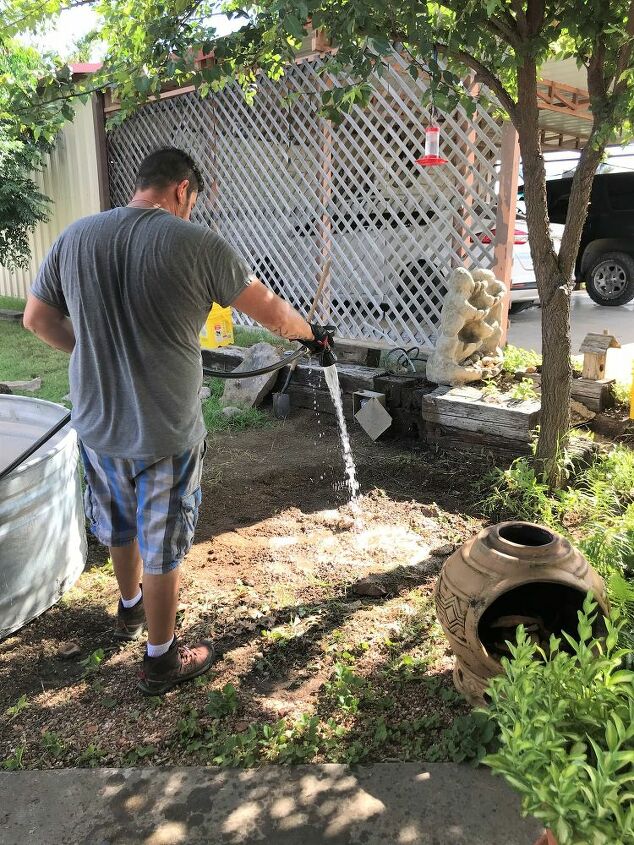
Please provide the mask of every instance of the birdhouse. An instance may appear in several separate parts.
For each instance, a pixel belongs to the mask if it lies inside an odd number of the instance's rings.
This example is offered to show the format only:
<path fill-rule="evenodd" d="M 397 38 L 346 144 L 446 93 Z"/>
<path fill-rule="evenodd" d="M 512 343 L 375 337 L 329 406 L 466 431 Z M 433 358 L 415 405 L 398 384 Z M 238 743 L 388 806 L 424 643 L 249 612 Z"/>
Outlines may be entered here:
<path fill-rule="evenodd" d="M 617 339 L 605 330 L 603 334 L 593 333 L 587 334 L 579 350 L 583 355 L 583 361 L 582 378 L 590 380 L 600 380 L 605 378 L 607 353 L 610 348 L 620 348 L 621 345 Z"/>

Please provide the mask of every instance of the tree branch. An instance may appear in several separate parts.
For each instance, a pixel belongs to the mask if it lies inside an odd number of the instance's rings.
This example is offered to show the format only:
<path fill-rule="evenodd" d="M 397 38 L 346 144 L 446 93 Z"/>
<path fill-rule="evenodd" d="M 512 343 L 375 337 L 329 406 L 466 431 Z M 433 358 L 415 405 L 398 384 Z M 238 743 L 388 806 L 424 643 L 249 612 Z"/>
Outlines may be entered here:
<path fill-rule="evenodd" d="M 526 38 L 528 31 L 528 26 L 526 17 L 523 6 L 522 0 L 511 0 L 511 6 L 515 14 L 515 18 L 519 33 L 522 38 Z"/>
<path fill-rule="evenodd" d="M 544 21 L 545 7 L 544 0 L 528 0 L 527 7 L 526 21 L 527 23 L 527 37 L 533 37 L 539 33 L 543 27 Z"/>
<path fill-rule="evenodd" d="M 498 77 L 476 58 L 469 53 L 463 50 L 452 50 L 445 45 L 437 45 L 438 51 L 460 62 L 475 71 L 476 75 L 476 81 L 485 85 L 495 93 L 502 106 L 507 112 L 513 121 L 516 116 L 516 111 L 517 105 Z"/>
<path fill-rule="evenodd" d="M 508 21 L 493 17 L 487 21 L 487 26 L 496 37 L 500 37 L 517 50 L 521 45 L 522 39 L 518 29 L 513 24 L 516 24 L 511 17 L 512 25 Z"/>
<path fill-rule="evenodd" d="M 626 28 L 626 32 L 629 37 L 628 41 L 622 45 L 617 58 L 614 93 L 618 96 L 623 93 L 627 85 L 627 80 L 621 78 L 624 72 L 628 67 L 630 63 L 632 55 L 632 39 L 634 39 L 634 0 L 631 0 Z"/>

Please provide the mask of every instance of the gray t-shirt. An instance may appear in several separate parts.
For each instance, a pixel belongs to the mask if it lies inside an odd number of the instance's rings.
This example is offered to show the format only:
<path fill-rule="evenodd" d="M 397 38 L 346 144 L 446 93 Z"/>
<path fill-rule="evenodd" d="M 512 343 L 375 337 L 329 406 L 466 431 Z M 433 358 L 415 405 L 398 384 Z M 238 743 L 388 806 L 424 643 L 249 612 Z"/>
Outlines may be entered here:
<path fill-rule="evenodd" d="M 73 406 L 73 425 L 82 440 L 95 451 L 106 456 L 135 459 L 153 459 L 179 454 L 200 442 L 206 433 L 199 398 L 202 376 L 199 334 L 214 302 L 226 307 L 249 285 L 250 269 L 229 244 L 205 227 L 187 222 L 161 209 L 119 208 L 73 222 L 58 238 L 42 264 L 32 288 L 33 296 L 65 312 L 72 322 L 77 343 L 70 359 L 70 395 Z"/>

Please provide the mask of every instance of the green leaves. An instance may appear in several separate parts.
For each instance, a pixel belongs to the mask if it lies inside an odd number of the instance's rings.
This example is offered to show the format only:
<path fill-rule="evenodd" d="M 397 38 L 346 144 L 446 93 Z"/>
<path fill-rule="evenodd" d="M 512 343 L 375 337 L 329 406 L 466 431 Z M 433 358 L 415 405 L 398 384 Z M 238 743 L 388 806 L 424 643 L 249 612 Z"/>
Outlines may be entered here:
<path fill-rule="evenodd" d="M 559 845 L 587 845 L 591 843 L 634 843 L 632 783 L 634 779 L 634 687 L 632 674 L 620 668 L 625 652 L 616 646 L 623 621 L 615 617 L 606 621 L 608 635 L 605 640 L 595 638 L 592 631 L 598 608 L 589 596 L 579 617 L 579 639 L 570 638 L 566 652 L 555 643 L 549 656 L 540 661 L 535 659 L 533 646 L 522 631 L 512 649 L 513 659 L 504 663 L 504 674 L 492 681 L 489 690 L 491 704 L 486 712 L 499 726 L 500 750 L 484 759 L 485 764 L 504 777 L 521 794 L 523 811 L 538 818 L 555 833 Z"/>

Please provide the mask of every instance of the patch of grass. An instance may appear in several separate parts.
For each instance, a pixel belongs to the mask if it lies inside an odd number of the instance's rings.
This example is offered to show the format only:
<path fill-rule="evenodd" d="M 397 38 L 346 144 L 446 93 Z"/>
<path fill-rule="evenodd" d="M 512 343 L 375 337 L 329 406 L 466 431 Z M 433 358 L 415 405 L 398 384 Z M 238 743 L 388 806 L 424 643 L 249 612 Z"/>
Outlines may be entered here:
<path fill-rule="evenodd" d="M 220 401 L 224 388 L 224 380 L 215 378 L 210 381 L 211 396 L 202 403 L 203 418 L 208 432 L 232 430 L 243 430 L 251 428 L 261 428 L 269 425 L 273 422 L 268 415 L 256 408 L 245 409 L 235 416 L 228 419 L 222 412 L 223 408 Z"/>
<path fill-rule="evenodd" d="M 257 328 L 238 326 L 234 326 L 234 344 L 240 347 L 247 348 L 261 342 L 266 342 L 276 347 L 280 347 L 288 349 L 293 348 L 294 344 L 262 328 Z"/>
<path fill-rule="evenodd" d="M 0 295 L 0 309 L 5 309 L 9 310 L 22 311 L 26 305 L 26 300 L 20 298 L 9 296 Z"/>
<path fill-rule="evenodd" d="M 34 393 L 14 391 L 19 394 L 36 397 L 63 404 L 62 400 L 69 390 L 68 373 L 69 357 L 66 353 L 52 349 L 20 325 L 3 321 L 0 324 L 0 382 L 7 381 L 30 380 L 37 377 L 42 377 L 42 388 Z"/>

